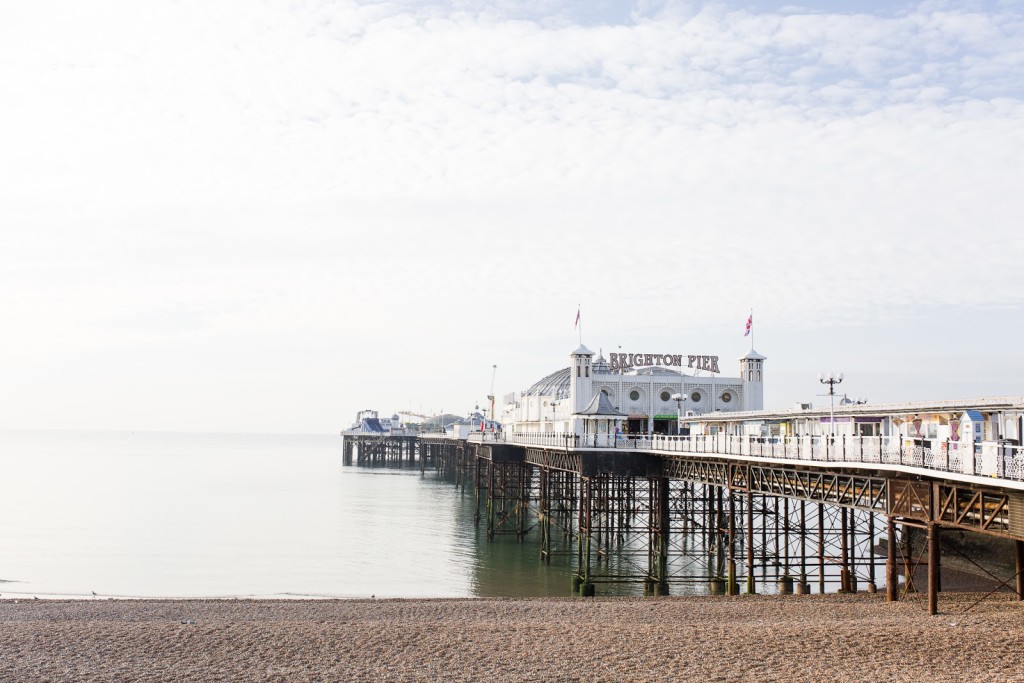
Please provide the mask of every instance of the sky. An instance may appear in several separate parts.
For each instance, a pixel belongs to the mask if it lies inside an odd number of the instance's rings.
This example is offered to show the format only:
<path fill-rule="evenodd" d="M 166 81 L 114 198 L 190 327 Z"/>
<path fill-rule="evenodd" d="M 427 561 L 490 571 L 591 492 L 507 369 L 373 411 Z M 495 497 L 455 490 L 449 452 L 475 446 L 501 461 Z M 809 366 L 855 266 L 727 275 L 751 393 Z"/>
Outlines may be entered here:
<path fill-rule="evenodd" d="M 765 407 L 824 401 L 818 372 L 844 371 L 843 393 L 874 402 L 1024 395 L 1024 235 L 1024 0 L 892 2 L 522 1 L 131 0 L 41 1 L 4 6 L 0 46 L 0 428 L 333 433 L 353 422 L 357 410 L 468 413 L 493 390 L 500 398 L 563 366 L 580 341 L 595 351 L 718 355 L 724 376 L 734 376 L 752 344 L 743 327 L 752 309 L 755 349 L 766 357 Z"/>

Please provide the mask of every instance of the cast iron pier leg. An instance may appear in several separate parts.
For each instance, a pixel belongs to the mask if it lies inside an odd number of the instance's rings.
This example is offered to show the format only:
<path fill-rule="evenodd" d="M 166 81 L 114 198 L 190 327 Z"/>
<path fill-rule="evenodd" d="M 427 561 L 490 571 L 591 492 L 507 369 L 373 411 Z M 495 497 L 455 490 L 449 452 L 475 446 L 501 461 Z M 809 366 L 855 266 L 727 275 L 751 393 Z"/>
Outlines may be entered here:
<path fill-rule="evenodd" d="M 487 476 L 488 480 L 487 497 L 487 536 L 489 540 L 493 540 L 495 533 L 495 502 L 494 498 L 495 480 L 495 465 L 490 459 L 487 463 Z"/>
<path fill-rule="evenodd" d="M 825 594 L 825 538 L 824 515 L 824 505 L 820 502 L 818 505 L 818 560 L 819 582 L 819 593 Z"/>
<path fill-rule="evenodd" d="M 869 580 L 867 589 L 869 593 L 875 593 L 877 589 L 876 586 L 876 570 L 875 566 L 876 562 L 875 549 L 875 512 L 868 512 L 868 556 L 870 559 L 868 568 L 869 570 Z"/>
<path fill-rule="evenodd" d="M 887 602 L 893 602 L 897 601 L 899 596 L 896 554 L 896 523 L 893 517 L 887 517 L 887 549 L 886 572 L 886 598 Z"/>
<path fill-rule="evenodd" d="M 809 586 L 807 582 L 806 566 L 807 562 L 806 541 L 806 502 L 803 500 L 800 501 L 800 569 L 799 588 L 798 593 L 803 594 L 809 593 Z"/>
<path fill-rule="evenodd" d="M 850 592 L 849 549 L 848 546 L 848 532 L 847 509 L 842 507 L 839 510 L 841 518 L 841 567 L 840 592 L 845 593 Z"/>
<path fill-rule="evenodd" d="M 739 591 L 736 578 L 735 546 L 736 526 L 735 496 L 732 490 L 728 488 L 727 492 L 728 498 L 728 512 L 729 516 L 728 525 L 728 544 L 727 590 L 729 595 L 737 595 Z"/>
<path fill-rule="evenodd" d="M 938 599 L 940 568 L 939 567 L 940 558 L 939 535 L 939 528 L 937 524 L 932 523 L 928 525 L 928 551 L 929 555 L 928 572 L 928 597 L 929 615 L 936 615 L 938 612 Z"/>
<path fill-rule="evenodd" d="M 480 509 L 481 487 L 481 476 L 480 457 L 474 457 L 474 523 L 478 528 L 480 521 Z"/>
<path fill-rule="evenodd" d="M 670 520 L 670 479 L 662 476 L 659 480 L 659 526 L 658 569 L 658 582 L 657 591 L 659 595 L 668 595 L 668 567 Z"/>
<path fill-rule="evenodd" d="M 746 589 L 748 594 L 756 594 L 756 588 L 754 574 L 754 536 L 753 493 L 748 490 L 746 504 L 746 510 L 747 566 L 747 574 Z"/>
<path fill-rule="evenodd" d="M 1015 543 L 1015 556 L 1016 578 L 1016 589 L 1018 600 L 1024 600 L 1024 541 L 1018 540 Z"/>

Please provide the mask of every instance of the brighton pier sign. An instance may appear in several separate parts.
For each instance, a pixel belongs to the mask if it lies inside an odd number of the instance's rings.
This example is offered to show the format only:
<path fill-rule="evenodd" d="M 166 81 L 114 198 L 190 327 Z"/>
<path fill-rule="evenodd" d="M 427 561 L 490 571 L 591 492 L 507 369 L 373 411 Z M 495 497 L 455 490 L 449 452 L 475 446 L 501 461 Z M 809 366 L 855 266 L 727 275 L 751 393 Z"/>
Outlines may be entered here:
<path fill-rule="evenodd" d="M 636 367 L 665 366 L 672 367 L 683 367 L 683 355 L 662 354 L 610 353 L 610 367 L 612 371 L 624 370 Z M 719 356 L 687 355 L 687 367 L 716 373 L 720 372 L 718 365 Z"/>

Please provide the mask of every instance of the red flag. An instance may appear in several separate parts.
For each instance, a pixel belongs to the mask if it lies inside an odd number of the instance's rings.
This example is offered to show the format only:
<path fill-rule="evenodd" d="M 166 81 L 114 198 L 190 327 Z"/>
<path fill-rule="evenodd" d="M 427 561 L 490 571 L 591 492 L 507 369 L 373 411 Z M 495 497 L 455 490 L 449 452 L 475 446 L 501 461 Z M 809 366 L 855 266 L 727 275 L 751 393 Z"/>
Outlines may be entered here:
<path fill-rule="evenodd" d="M 577 315 L 575 320 L 574 327 L 578 327 L 580 320 L 580 310 L 578 306 L 578 308 Z"/>
<path fill-rule="evenodd" d="M 746 323 L 746 327 L 744 336 L 749 336 L 751 332 L 752 326 L 752 313 L 751 313 Z"/>

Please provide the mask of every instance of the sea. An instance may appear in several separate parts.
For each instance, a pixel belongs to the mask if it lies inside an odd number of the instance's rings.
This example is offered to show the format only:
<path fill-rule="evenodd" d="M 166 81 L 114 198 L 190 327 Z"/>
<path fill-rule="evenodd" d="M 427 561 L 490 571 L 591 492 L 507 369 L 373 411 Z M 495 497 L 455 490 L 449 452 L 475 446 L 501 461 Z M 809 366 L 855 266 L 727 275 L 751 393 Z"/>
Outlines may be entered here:
<path fill-rule="evenodd" d="M 221 598 L 559 596 L 571 594 L 571 558 L 557 558 L 549 566 L 540 562 L 537 543 L 501 537 L 491 541 L 473 524 L 474 496 L 435 472 L 412 469 L 343 466 L 340 435 L 291 435 L 0 431 L 0 598 L 64 597 Z"/>

